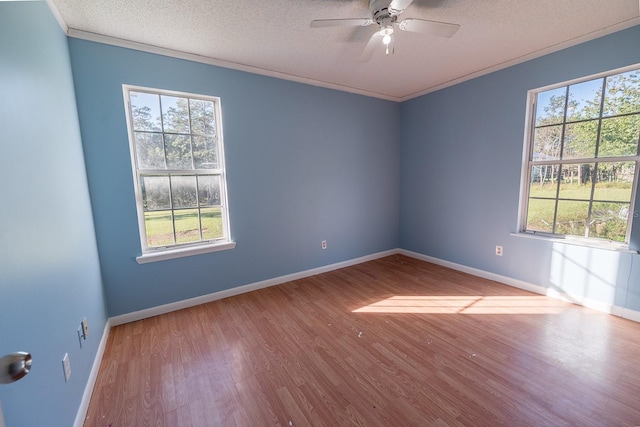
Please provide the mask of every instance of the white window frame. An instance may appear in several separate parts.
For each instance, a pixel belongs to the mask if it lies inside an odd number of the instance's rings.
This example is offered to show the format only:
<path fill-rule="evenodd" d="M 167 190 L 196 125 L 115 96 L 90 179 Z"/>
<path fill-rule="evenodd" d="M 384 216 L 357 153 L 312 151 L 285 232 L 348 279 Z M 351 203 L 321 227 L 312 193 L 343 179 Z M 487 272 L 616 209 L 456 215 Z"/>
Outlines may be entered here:
<path fill-rule="evenodd" d="M 142 254 L 136 257 L 136 261 L 140 264 L 218 251 L 236 248 L 236 244 L 231 238 L 226 179 L 226 173 L 221 111 L 221 101 L 219 97 L 123 84 L 123 95 L 128 133 L 130 153 L 137 210 L 141 249 Z M 216 138 L 218 153 L 218 169 L 212 170 L 193 169 L 189 170 L 160 169 L 142 170 L 138 165 L 130 98 L 130 92 L 143 92 L 155 95 L 172 96 L 214 102 L 214 118 L 216 130 Z M 147 242 L 143 200 L 143 192 L 141 186 L 141 174 L 150 175 L 168 176 L 173 174 L 182 175 L 201 173 L 220 176 L 220 193 L 222 232 L 222 237 L 214 239 L 188 243 L 180 243 L 157 247 L 148 247 Z"/>
<path fill-rule="evenodd" d="M 543 87 L 527 91 L 527 100 L 521 175 L 520 195 L 518 219 L 518 232 L 512 235 L 518 236 L 538 238 L 546 240 L 612 250 L 634 252 L 629 250 L 629 243 L 634 219 L 637 215 L 636 204 L 636 195 L 640 172 L 640 153 L 634 156 L 575 159 L 565 162 L 559 159 L 547 162 L 559 164 L 596 163 L 603 160 L 610 162 L 635 162 L 635 170 L 628 215 L 625 242 L 612 241 L 595 237 L 585 237 L 527 230 L 527 218 L 531 179 L 530 173 L 532 164 L 539 164 L 531 160 L 533 148 L 536 114 L 536 100 L 539 93 L 580 83 L 640 69 L 640 64 L 632 65 Z M 598 118 L 602 121 L 602 115 Z"/>

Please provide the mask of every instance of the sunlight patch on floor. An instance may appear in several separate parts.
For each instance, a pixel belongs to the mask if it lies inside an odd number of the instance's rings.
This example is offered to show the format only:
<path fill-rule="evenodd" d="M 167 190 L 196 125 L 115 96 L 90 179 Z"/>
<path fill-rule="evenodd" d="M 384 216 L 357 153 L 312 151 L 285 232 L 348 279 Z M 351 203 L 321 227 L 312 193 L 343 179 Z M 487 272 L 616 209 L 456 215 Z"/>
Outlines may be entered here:
<path fill-rule="evenodd" d="M 414 313 L 437 314 L 549 314 L 561 312 L 567 303 L 551 299 L 544 296 L 394 296 L 357 309 L 352 311 L 358 313 Z"/>

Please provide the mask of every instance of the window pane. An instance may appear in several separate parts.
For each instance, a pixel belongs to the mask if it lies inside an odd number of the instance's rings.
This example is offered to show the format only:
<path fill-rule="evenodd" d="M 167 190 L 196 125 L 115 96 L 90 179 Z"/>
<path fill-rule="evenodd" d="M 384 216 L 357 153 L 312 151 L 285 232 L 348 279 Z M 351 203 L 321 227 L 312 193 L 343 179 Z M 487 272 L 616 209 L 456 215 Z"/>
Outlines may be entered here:
<path fill-rule="evenodd" d="M 566 87 L 564 87 L 542 92 L 537 94 L 536 103 L 536 126 L 547 124 L 561 123 L 564 119 L 564 114 L 566 91 Z"/>
<path fill-rule="evenodd" d="M 193 134 L 205 136 L 215 136 L 214 109 L 213 102 L 200 100 L 195 100 L 189 99 L 191 119 L 191 131 Z"/>
<path fill-rule="evenodd" d="M 221 208 L 202 208 L 201 211 L 202 236 L 204 240 L 223 238 L 222 220 L 221 215 Z"/>
<path fill-rule="evenodd" d="M 174 211 L 176 235 L 176 243 L 184 243 L 197 242 L 201 240 L 200 233 L 200 223 L 197 209 L 184 210 Z"/>
<path fill-rule="evenodd" d="M 196 176 L 171 176 L 171 189 L 173 208 L 175 209 L 193 207 L 197 207 L 196 184 Z"/>
<path fill-rule="evenodd" d="M 134 159 L 133 170 L 137 178 L 136 185 L 139 220 L 145 222 L 140 236 L 144 254 L 150 248 L 163 249 L 180 244 L 202 242 L 229 238 L 227 214 L 222 198 L 225 193 L 222 144 L 220 124 L 216 118 L 218 98 L 197 95 L 194 99 L 188 94 L 165 93 L 151 89 L 141 89 L 137 91 L 123 85 L 127 95 L 125 105 L 127 109 L 130 141 Z"/>
<path fill-rule="evenodd" d="M 600 144 L 598 153 L 598 157 L 623 156 L 635 156 L 638 151 L 638 140 L 640 137 L 640 115 L 625 116 L 613 118 L 603 119 L 602 124 Z"/>
<path fill-rule="evenodd" d="M 635 167 L 635 163 L 631 162 L 622 162 L 618 163 L 599 163 L 596 184 L 594 192 L 594 200 L 609 201 L 616 201 L 629 202 L 631 201 Z"/>
<path fill-rule="evenodd" d="M 534 199 L 530 198 L 528 203 L 527 222 L 526 229 L 531 231 L 552 232 L 553 230 L 553 224 L 555 205 L 555 200 L 548 200 Z"/>
<path fill-rule="evenodd" d="M 162 134 L 160 133 L 135 132 L 135 142 L 138 167 L 141 169 L 165 169 L 164 150 Z"/>
<path fill-rule="evenodd" d="M 167 160 L 167 167 L 170 169 L 177 169 L 192 170 L 192 162 L 190 136 L 186 135 L 173 135 L 165 134 L 164 137 Z"/>
<path fill-rule="evenodd" d="M 597 138 L 598 124 L 598 120 L 581 122 L 566 125 L 565 132 L 565 139 L 562 159 L 591 158 L 595 157 L 595 151 Z"/>
<path fill-rule="evenodd" d="M 640 112 L 640 69 L 608 77 L 607 80 L 604 105 L 604 115 L 606 116 L 636 112 Z"/>
<path fill-rule="evenodd" d="M 626 237 L 627 222 L 629 211 L 629 204 L 607 203 L 593 203 L 589 233 L 590 237 L 596 237 L 615 241 L 624 242 Z"/>
<path fill-rule="evenodd" d="M 554 126 L 536 128 L 535 131 L 532 158 L 535 161 L 558 159 L 560 158 L 560 154 L 562 133 L 562 125 Z"/>
<path fill-rule="evenodd" d="M 533 165 L 531 171 L 530 196 L 535 197 L 556 198 L 557 182 L 557 172 L 560 165 Z"/>
<path fill-rule="evenodd" d="M 569 86 L 569 100 L 567 110 L 567 121 L 597 118 L 600 116 L 600 108 L 603 79 L 596 79 Z"/>
<path fill-rule="evenodd" d="M 220 189 L 220 176 L 198 176 L 198 194 L 200 206 L 218 206 L 221 204 Z"/>
<path fill-rule="evenodd" d="M 169 177 L 163 176 L 142 176 L 141 179 L 143 203 L 143 207 L 145 211 L 151 211 L 163 209 L 171 209 Z"/>
<path fill-rule="evenodd" d="M 190 132 L 189 117 L 188 100 L 189 99 L 163 95 L 161 97 L 163 128 L 163 132 L 188 134 Z"/>
<path fill-rule="evenodd" d="M 137 131 L 161 131 L 160 112 L 159 95 L 130 91 L 131 112 L 133 121 L 133 128 Z"/>
<path fill-rule="evenodd" d="M 563 169 L 562 180 L 560 184 L 559 194 L 558 198 L 571 199 L 577 199 L 588 200 L 591 198 L 592 176 L 595 165 L 593 164 L 575 164 L 570 165 L 563 165 Z"/>
<path fill-rule="evenodd" d="M 555 233 L 558 234 L 574 235 L 579 236 L 586 236 L 586 225 L 588 214 L 589 202 L 566 201 L 558 201 L 558 208 L 556 220 L 556 226 Z"/>
<path fill-rule="evenodd" d="M 637 157 L 640 153 L 640 69 L 601 78 L 597 78 L 538 93 L 534 101 L 536 110 L 534 129 L 528 142 L 529 166 L 528 208 L 526 229 L 533 231 L 551 231 L 555 234 L 602 238 L 617 241 L 624 241 L 628 233 L 629 215 L 633 215 L 635 207 L 631 205 L 634 189 L 637 184 Z M 622 158 L 626 161 L 611 161 L 613 157 Z"/>
<path fill-rule="evenodd" d="M 147 244 L 148 247 L 154 247 L 172 245 L 174 244 L 174 234 L 172 214 L 171 211 L 157 211 L 155 212 L 145 212 L 144 216 L 145 220 L 145 224 Z"/>
<path fill-rule="evenodd" d="M 193 136 L 193 153 L 194 167 L 197 169 L 215 169 L 219 168 L 217 160 L 217 150 L 216 137 Z"/>

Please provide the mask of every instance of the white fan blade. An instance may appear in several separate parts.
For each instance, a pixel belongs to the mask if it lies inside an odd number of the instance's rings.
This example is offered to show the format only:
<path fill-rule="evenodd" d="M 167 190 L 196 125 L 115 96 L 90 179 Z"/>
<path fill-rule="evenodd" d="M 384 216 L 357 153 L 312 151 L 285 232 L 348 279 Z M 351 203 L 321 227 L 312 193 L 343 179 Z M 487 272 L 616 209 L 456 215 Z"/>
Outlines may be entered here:
<path fill-rule="evenodd" d="M 417 19 L 405 19 L 398 24 L 398 26 L 401 30 L 448 38 L 453 36 L 461 26 L 459 24 L 455 24 L 432 21 Z"/>
<path fill-rule="evenodd" d="M 372 56 L 375 49 L 383 45 L 382 42 L 383 36 L 381 32 L 377 32 L 372 35 L 364 49 L 359 57 L 358 62 L 367 62 Z"/>
<path fill-rule="evenodd" d="M 406 9 L 412 4 L 414 0 L 392 0 L 388 8 L 388 10 L 393 12 L 392 14 L 398 15 Z"/>
<path fill-rule="evenodd" d="M 367 26 L 372 24 L 374 22 L 370 19 L 362 18 L 356 18 L 352 19 L 329 19 L 315 20 L 310 23 L 310 27 L 314 28 L 325 27 L 344 27 L 363 26 Z"/>

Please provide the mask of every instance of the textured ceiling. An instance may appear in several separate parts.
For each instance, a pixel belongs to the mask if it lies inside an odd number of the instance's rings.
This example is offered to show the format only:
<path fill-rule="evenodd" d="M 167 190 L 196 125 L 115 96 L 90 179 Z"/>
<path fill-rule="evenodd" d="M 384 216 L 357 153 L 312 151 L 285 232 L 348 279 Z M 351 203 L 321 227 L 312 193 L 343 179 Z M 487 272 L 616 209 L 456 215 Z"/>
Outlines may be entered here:
<path fill-rule="evenodd" d="M 450 39 L 420 34 L 396 31 L 395 54 L 386 56 L 381 46 L 367 63 L 357 62 L 360 54 L 370 36 L 377 30 L 376 26 L 348 28 L 310 28 L 310 20 L 333 18 L 370 18 L 366 0 L 48 0 L 63 22 L 70 36 L 182 56 L 197 55 L 201 61 L 394 100 L 404 100 L 456 82 L 640 23 L 638 0 L 415 0 L 399 18 L 415 18 L 461 24 L 459 31 Z"/>

